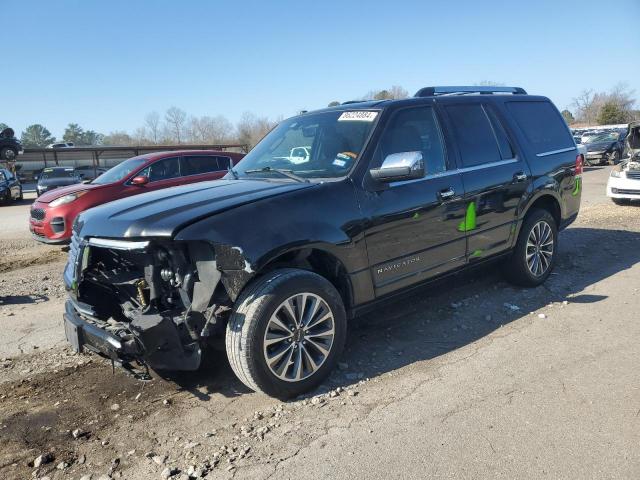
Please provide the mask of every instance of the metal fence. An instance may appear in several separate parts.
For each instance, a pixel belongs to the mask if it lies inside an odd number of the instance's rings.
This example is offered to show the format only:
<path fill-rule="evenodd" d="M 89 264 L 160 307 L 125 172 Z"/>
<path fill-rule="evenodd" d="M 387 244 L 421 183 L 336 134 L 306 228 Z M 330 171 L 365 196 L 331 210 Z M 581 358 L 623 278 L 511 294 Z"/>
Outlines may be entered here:
<path fill-rule="evenodd" d="M 141 146 L 113 146 L 79 147 L 57 149 L 43 148 L 26 148 L 23 154 L 18 156 L 15 163 L 16 171 L 23 180 L 32 180 L 34 175 L 44 168 L 54 166 L 77 167 L 86 166 L 110 168 L 131 157 L 143 154 L 164 151 L 189 150 L 209 150 L 247 152 L 249 146 L 242 144 L 219 144 L 215 145 L 163 145 Z"/>

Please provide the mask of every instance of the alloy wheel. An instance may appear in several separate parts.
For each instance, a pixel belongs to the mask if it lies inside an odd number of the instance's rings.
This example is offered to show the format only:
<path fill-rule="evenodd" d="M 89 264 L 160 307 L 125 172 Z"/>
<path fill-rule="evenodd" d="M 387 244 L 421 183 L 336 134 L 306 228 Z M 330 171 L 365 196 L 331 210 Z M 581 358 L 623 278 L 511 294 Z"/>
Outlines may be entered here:
<path fill-rule="evenodd" d="M 268 322 L 263 341 L 263 351 L 265 360 L 270 371 L 281 380 L 292 382 L 298 382 L 313 375 L 326 361 L 331 351 L 335 334 L 335 324 L 333 312 L 326 302 L 318 295 L 311 293 L 299 293 L 288 298 L 278 306 Z"/>
<path fill-rule="evenodd" d="M 553 231 L 550 225 L 546 221 L 541 220 L 532 228 L 527 239 L 526 250 L 526 262 L 529 270 L 534 277 L 539 277 L 545 274 L 549 268 L 553 257 L 554 249 Z"/>

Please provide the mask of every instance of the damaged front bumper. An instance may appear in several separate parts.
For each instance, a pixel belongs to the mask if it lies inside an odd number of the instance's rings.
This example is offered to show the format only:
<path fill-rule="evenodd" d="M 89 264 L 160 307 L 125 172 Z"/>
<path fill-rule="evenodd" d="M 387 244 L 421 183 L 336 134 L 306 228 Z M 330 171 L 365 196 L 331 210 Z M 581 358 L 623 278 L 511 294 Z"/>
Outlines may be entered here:
<path fill-rule="evenodd" d="M 222 246 L 213 246 L 204 242 L 136 241 L 91 238 L 84 240 L 73 234 L 64 279 L 69 295 L 65 308 L 64 321 L 67 340 L 77 352 L 90 351 L 123 365 L 137 364 L 157 370 L 196 370 L 200 366 L 203 348 L 211 336 L 218 333 L 240 289 L 249 275 L 247 264 L 238 250 Z"/>
<path fill-rule="evenodd" d="M 183 346 L 180 341 L 176 326 L 169 316 L 154 315 L 142 316 L 139 322 L 132 322 L 127 327 L 96 318 L 91 306 L 69 298 L 66 302 L 63 318 L 66 339 L 72 348 L 79 353 L 89 351 L 107 358 L 118 364 L 131 369 L 131 365 L 136 364 L 158 370 L 195 370 L 199 368 L 202 355 L 201 347 L 196 342 Z"/>

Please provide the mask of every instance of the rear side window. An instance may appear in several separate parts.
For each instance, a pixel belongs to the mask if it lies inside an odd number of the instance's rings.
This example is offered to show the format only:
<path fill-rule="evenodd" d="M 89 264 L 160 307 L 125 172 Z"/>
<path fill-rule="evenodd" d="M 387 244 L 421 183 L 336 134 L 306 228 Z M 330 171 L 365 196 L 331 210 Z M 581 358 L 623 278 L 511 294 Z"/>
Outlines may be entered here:
<path fill-rule="evenodd" d="M 194 155 L 192 156 L 186 156 L 182 157 L 182 166 L 181 170 L 183 176 L 195 175 L 209 173 L 228 169 L 229 161 L 227 157 L 222 157 L 202 155 Z"/>
<path fill-rule="evenodd" d="M 503 160 L 501 155 L 493 128 L 481 104 L 467 104 L 465 105 L 455 105 L 447 106 L 446 109 L 454 128 L 454 132 L 464 168 Z"/>
<path fill-rule="evenodd" d="M 524 102 L 506 102 L 507 107 L 514 117 L 516 122 L 533 148 L 536 154 L 546 153 L 574 147 L 574 142 L 568 130 L 564 121 L 554 106 L 548 102 Z"/>

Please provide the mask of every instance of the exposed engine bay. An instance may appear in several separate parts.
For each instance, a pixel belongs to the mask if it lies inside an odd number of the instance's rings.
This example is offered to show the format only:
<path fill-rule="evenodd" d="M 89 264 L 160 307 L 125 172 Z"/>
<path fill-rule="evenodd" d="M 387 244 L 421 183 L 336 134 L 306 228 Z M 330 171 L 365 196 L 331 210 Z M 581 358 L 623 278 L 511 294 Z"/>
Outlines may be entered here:
<path fill-rule="evenodd" d="M 250 273 L 240 249 L 226 246 L 213 246 L 205 242 L 173 242 L 169 241 L 133 242 L 94 239 L 84 242 L 74 239 L 69 256 L 75 256 L 73 279 L 70 284 L 72 307 L 83 323 L 74 322 L 81 331 L 79 345 L 123 363 L 135 362 L 159 370 L 195 370 L 200 366 L 203 348 L 209 340 L 223 331 L 232 304 Z M 105 344 L 104 339 L 93 339 L 91 333 L 102 336 L 101 330 L 109 334 L 107 348 L 100 348 Z"/>

